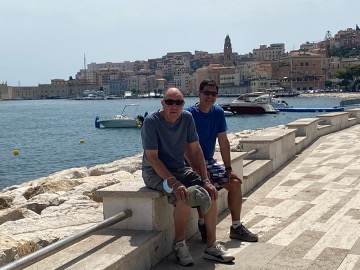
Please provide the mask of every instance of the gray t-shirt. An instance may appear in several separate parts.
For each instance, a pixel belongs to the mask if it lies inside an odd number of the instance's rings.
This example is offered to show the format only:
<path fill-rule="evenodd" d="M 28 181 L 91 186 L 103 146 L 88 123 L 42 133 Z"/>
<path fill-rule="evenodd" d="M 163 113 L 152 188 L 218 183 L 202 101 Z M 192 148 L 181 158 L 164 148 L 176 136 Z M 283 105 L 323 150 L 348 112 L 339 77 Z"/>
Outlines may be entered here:
<path fill-rule="evenodd" d="M 141 133 L 143 148 L 145 150 L 158 150 L 158 156 L 159 158 L 169 170 L 184 168 L 184 155 L 186 144 L 198 141 L 198 137 L 192 115 L 187 111 L 182 111 L 180 116 L 175 123 L 170 123 L 160 116 L 159 110 L 148 115 L 145 119 L 141 129 Z M 145 152 L 144 151 L 142 166 L 143 173 L 150 175 L 156 173 L 147 160 Z"/>

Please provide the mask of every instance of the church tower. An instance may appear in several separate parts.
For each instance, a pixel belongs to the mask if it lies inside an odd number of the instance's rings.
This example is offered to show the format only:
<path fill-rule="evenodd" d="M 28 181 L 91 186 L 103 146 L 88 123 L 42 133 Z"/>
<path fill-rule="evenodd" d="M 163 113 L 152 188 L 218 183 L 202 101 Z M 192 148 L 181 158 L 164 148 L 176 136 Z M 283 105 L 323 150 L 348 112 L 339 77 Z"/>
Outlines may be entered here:
<path fill-rule="evenodd" d="M 233 57 L 231 41 L 229 35 L 227 35 L 225 39 L 224 48 L 224 66 L 233 66 Z"/>

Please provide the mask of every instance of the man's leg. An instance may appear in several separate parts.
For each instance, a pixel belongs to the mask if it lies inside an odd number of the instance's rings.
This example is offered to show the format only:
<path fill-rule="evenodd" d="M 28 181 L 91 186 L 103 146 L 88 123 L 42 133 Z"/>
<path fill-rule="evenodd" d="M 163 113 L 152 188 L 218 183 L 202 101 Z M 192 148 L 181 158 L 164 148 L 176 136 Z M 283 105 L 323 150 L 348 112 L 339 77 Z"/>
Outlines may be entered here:
<path fill-rule="evenodd" d="M 241 183 L 237 180 L 233 179 L 231 183 L 226 183 L 221 186 L 226 189 L 228 192 L 228 198 L 227 196 L 228 203 L 228 207 L 230 211 L 232 220 L 233 222 L 238 221 L 240 221 L 242 202 L 242 198 Z"/>
<path fill-rule="evenodd" d="M 212 200 L 212 204 L 209 212 L 204 215 L 205 222 L 207 234 L 207 243 L 204 250 L 203 255 L 204 258 L 221 262 L 228 262 L 232 261 L 236 258 L 227 251 L 225 247 L 218 241 L 216 241 L 216 236 L 217 214 L 217 202 Z"/>
<path fill-rule="evenodd" d="M 185 229 L 188 218 L 190 211 L 190 207 L 185 204 L 184 202 L 178 201 L 176 204 L 173 214 L 175 230 L 175 235 L 174 242 L 178 242 L 184 240 L 185 238 Z"/>
<path fill-rule="evenodd" d="M 217 215 L 217 203 L 216 201 L 212 201 L 210 210 L 204 215 L 205 224 L 207 233 L 207 246 L 210 247 L 216 240 L 216 235 Z"/>
<path fill-rule="evenodd" d="M 258 236 L 247 229 L 240 221 L 242 201 L 242 197 L 241 184 L 238 180 L 232 179 L 231 183 L 226 183 L 221 186 L 228 190 L 228 205 L 231 215 L 232 221 L 232 225 L 230 228 L 230 239 L 237 239 L 243 241 L 254 242 L 258 242 Z"/>
<path fill-rule="evenodd" d="M 187 266 L 193 264 L 193 259 L 189 251 L 185 241 L 185 228 L 188 218 L 190 211 L 190 207 L 184 204 L 184 202 L 178 201 L 176 204 L 173 214 L 175 230 L 175 235 L 173 247 L 173 252 L 176 257 L 177 262 L 181 265 Z"/>

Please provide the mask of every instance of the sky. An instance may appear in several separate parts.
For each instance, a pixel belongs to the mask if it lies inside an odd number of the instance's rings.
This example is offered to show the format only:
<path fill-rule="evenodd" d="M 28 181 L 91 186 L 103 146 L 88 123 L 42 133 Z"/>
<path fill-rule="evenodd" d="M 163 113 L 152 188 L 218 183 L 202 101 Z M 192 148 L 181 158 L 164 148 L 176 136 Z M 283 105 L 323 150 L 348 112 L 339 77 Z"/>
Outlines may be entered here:
<path fill-rule="evenodd" d="M 0 0 L 0 84 L 5 81 L 10 86 L 34 86 L 51 83 L 51 79 L 68 79 L 89 63 L 120 62 L 160 58 L 168 52 L 188 51 L 194 54 L 195 50 L 216 53 L 222 52 L 226 35 L 230 35 L 233 51 L 243 55 L 262 45 L 269 45 L 273 43 L 285 43 L 285 51 L 297 50 L 301 44 L 307 42 L 318 42 L 325 38 L 327 31 L 334 35 L 340 30 L 360 26 L 360 0 L 238 0 L 183 0 L 179 1 L 169 0 Z"/>

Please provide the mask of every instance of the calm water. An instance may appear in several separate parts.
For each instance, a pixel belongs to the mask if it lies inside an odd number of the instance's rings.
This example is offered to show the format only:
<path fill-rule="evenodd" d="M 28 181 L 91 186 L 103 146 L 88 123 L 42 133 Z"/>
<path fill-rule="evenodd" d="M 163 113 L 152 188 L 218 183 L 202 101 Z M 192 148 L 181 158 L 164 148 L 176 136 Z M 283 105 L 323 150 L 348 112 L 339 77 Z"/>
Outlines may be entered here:
<path fill-rule="evenodd" d="M 139 129 L 95 129 L 94 124 L 95 116 L 112 116 L 122 110 L 124 104 L 133 103 L 139 104 L 139 114 L 153 111 L 160 108 L 160 99 L 142 99 L 140 100 L 123 100 L 89 101 L 55 100 L 11 101 L 0 101 L 0 190 L 5 187 L 20 183 L 51 174 L 65 169 L 84 166 L 89 167 L 99 164 L 107 163 L 142 152 Z M 285 113 L 251 116 L 236 116 L 227 118 L 229 132 L 233 132 L 264 127 L 269 127 L 288 123 L 300 118 L 315 117 L 321 113 Z M 295 97 L 284 99 L 295 107 L 329 107 L 338 106 L 341 99 L 333 98 L 310 98 Z M 195 98 L 186 98 L 187 105 L 193 104 L 199 99 Z M 218 98 L 218 103 L 232 101 L 234 98 Z M 19 155 L 13 156 L 14 149 L 19 149 Z M 84 139 L 84 143 L 79 142 Z"/>

